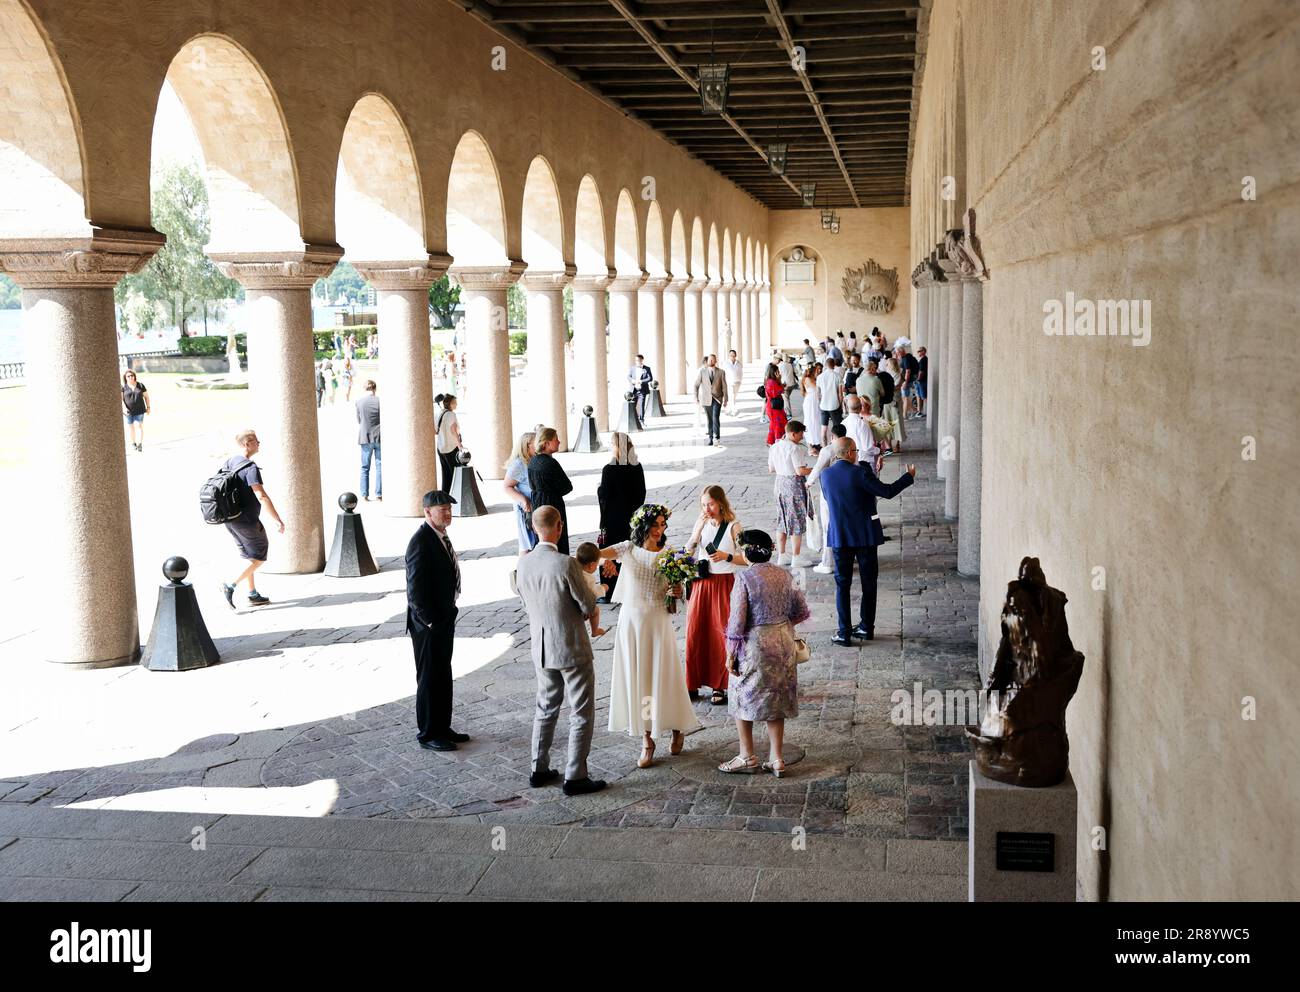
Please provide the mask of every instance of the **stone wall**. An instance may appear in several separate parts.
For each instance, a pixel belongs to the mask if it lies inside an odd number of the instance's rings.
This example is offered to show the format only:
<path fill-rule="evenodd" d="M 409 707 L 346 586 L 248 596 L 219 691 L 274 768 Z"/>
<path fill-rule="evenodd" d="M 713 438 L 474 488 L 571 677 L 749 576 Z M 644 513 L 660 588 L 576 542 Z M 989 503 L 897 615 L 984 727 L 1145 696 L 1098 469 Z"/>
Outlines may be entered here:
<path fill-rule="evenodd" d="M 839 235 L 821 229 L 820 210 L 812 209 L 771 211 L 768 236 L 773 309 L 778 346 L 789 348 L 800 346 L 805 335 L 815 340 L 839 329 L 856 331 L 860 341 L 877 325 L 891 341 L 908 331 L 911 311 L 910 265 L 908 260 L 909 216 L 908 208 L 838 209 L 841 222 Z M 860 268 L 872 257 L 885 269 L 897 268 L 899 291 L 892 311 L 884 315 L 850 308 L 841 290 L 846 268 Z M 817 261 L 815 286 L 784 285 L 781 261 L 797 244 L 813 251 Z M 807 325 L 811 333 L 799 332 L 802 325 L 797 318 L 800 303 L 811 303 L 812 321 Z"/>
<path fill-rule="evenodd" d="M 1105 0 L 935 0 L 912 173 L 913 263 L 973 206 L 991 280 L 984 286 L 982 649 L 995 642 L 1000 604 L 1022 554 L 1038 555 L 1049 581 L 1066 591 L 1072 636 L 1088 662 L 1069 716 L 1073 774 L 1080 789 L 1079 862 L 1083 896 L 1092 899 L 1296 899 L 1300 864 L 1300 735 L 1295 732 L 1300 686 L 1293 631 L 1300 519 L 1295 275 L 1286 270 L 1300 248 L 1300 88 L 1296 84 L 1300 6 L 1281 0 L 1225 4 Z M 1044 306 L 1070 293 L 1080 300 L 1150 300 L 1150 343 L 1135 347 L 1135 338 L 1045 335 Z M 1096 826 L 1107 829 L 1104 854 L 1088 843 Z M 1254 697 L 1258 719 L 1243 720 L 1243 697 Z M 1257 182 L 1257 200 L 1242 199 L 1247 175 Z M 955 198 L 943 199 L 944 176 L 954 177 Z"/>

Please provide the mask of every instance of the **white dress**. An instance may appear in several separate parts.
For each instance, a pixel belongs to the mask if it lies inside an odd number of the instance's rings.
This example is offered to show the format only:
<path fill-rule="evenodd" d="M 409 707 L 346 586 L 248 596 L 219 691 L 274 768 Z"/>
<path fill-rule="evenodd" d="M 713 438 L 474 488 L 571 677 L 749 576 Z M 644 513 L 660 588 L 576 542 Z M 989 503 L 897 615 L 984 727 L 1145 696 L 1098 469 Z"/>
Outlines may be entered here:
<path fill-rule="evenodd" d="M 805 393 L 803 403 L 803 414 L 805 426 L 817 439 L 820 435 L 820 389 L 815 385 Z"/>
<path fill-rule="evenodd" d="M 622 567 L 613 600 L 622 604 L 615 636 L 608 730 L 639 737 L 648 732 L 656 736 L 668 730 L 689 731 L 700 726 L 688 697 L 684 667 L 672 623 L 664 602 L 668 585 L 654 566 L 657 555 L 627 542 L 615 545 Z"/>

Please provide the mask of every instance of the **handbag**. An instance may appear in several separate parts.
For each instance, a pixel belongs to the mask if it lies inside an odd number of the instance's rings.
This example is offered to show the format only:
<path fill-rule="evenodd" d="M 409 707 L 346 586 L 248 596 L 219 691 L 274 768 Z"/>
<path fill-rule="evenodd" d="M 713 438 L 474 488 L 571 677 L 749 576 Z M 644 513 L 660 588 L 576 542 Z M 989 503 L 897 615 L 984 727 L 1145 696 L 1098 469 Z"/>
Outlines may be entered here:
<path fill-rule="evenodd" d="M 795 651 L 794 657 L 796 664 L 803 664 L 810 660 L 811 656 L 811 650 L 810 646 L 806 640 L 796 636 L 794 637 Z M 791 633 L 794 634 L 794 625 L 790 624 Z"/>
<path fill-rule="evenodd" d="M 760 398 L 766 398 L 766 391 L 764 385 L 757 386 L 757 396 Z"/>

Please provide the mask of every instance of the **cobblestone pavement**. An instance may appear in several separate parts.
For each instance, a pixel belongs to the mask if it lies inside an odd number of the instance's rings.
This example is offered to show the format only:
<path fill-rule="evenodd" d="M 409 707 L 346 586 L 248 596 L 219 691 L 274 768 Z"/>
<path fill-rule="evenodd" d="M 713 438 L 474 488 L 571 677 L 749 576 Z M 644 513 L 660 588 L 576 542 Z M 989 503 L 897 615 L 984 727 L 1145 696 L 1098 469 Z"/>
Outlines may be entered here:
<path fill-rule="evenodd" d="M 978 582 L 955 574 L 955 529 L 942 518 L 943 493 L 924 431 L 910 423 L 909 453 L 886 461 L 885 479 L 897 477 L 906 459 L 919 463 L 918 483 L 896 500 L 881 502 L 882 521 L 891 540 L 881 551 L 877 640 L 849 649 L 834 647 L 834 578 L 799 569 L 814 615 L 801 629 L 813 647 L 813 661 L 800 667 L 800 716 L 786 723 L 787 777 L 721 775 L 715 765 L 735 752 L 735 732 L 722 707 L 696 705 L 703 728 L 689 736 L 683 755 L 670 757 L 664 740 L 650 769 L 638 770 L 636 740 L 598 729 L 590 757 L 591 774 L 612 783 L 604 793 L 567 800 L 557 788 L 529 789 L 529 743 L 535 688 L 522 606 L 505 585 L 513 523 L 500 511 L 489 521 L 456 521 L 452 534 L 494 534 L 465 544 L 466 573 L 492 563 L 491 589 L 463 609 L 458 623 L 457 659 L 494 644 L 488 660 L 456 678 L 454 724 L 474 739 L 455 753 L 426 752 L 415 747 L 412 698 L 399 692 L 374 705 L 259 730 L 201 735 L 166 756 L 6 777 L 0 784 L 0 805 L 76 805 L 143 809 L 192 808 L 148 805 L 163 790 L 264 790 L 316 813 L 388 819 L 437 818 L 547 825 L 788 833 L 799 825 L 809 833 L 884 839 L 966 839 L 966 747 L 960 726 L 897 726 L 890 719 L 892 693 L 900 689 L 972 689 L 978 685 L 975 634 Z M 298 679 L 296 692 L 310 697 L 314 681 L 383 669 L 388 685 L 411 677 L 399 559 L 388 555 L 380 575 L 347 587 L 355 592 L 327 595 L 308 585 L 294 605 L 315 611 L 301 629 L 251 633 L 239 642 L 243 657 L 280 656 L 275 676 Z M 771 529 L 775 516 L 758 403 L 752 396 L 738 417 L 725 420 L 724 450 L 703 448 L 685 402 L 635 440 L 648 461 L 654 458 L 650 497 L 675 509 L 668 540 L 684 543 L 696 515 L 701 485 L 724 484 L 743 523 Z M 605 456 L 565 456 L 578 483 L 574 529 L 594 526 L 594 484 Z M 606 726 L 613 636 L 597 640 L 598 728 Z M 568 715 L 561 713 L 552 760 L 561 763 Z M 618 608 L 604 607 L 604 626 L 612 632 Z M 353 604 L 346 627 L 337 625 L 342 604 Z M 250 689 L 247 705 L 259 709 L 264 702 Z M 685 612 L 674 621 L 681 638 Z"/>

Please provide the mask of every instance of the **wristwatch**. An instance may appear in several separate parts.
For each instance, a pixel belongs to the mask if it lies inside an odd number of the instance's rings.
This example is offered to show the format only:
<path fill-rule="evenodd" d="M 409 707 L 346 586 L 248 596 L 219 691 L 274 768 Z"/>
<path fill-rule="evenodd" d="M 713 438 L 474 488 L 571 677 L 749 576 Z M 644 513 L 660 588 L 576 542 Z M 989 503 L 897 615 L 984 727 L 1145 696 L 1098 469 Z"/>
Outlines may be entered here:
<path fill-rule="evenodd" d="M 727 555 L 727 562 L 732 564 L 733 560 L 733 556 L 730 552 Z"/>

